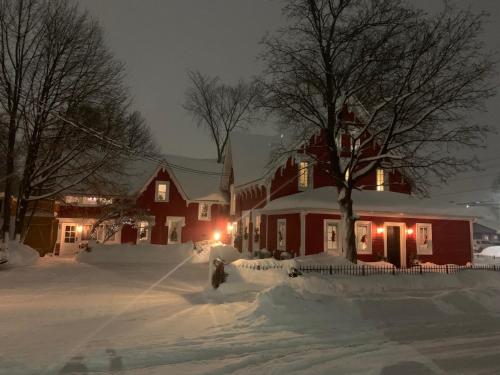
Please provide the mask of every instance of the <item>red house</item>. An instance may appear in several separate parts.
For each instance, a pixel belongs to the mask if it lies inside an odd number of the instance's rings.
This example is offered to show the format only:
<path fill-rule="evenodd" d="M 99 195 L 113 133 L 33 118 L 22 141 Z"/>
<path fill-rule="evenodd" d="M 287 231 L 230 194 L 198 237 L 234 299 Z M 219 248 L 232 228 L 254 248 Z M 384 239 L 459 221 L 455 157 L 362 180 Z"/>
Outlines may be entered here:
<path fill-rule="evenodd" d="M 228 204 L 228 195 L 220 187 L 222 165 L 212 160 L 196 159 L 174 156 L 165 156 L 163 163 L 146 162 L 136 163 L 130 166 L 131 171 L 124 171 L 123 182 L 127 196 L 135 199 L 137 208 L 141 213 L 140 219 L 132 224 L 123 224 L 106 242 L 111 244 L 116 243 L 133 243 L 170 244 L 191 241 L 196 242 L 221 236 L 223 241 L 227 230 Z M 59 227 L 55 253 L 63 255 L 72 255 L 90 239 L 90 231 L 105 209 L 107 204 L 113 204 L 113 200 L 121 198 L 110 196 L 99 196 L 95 194 L 73 194 L 65 197 L 58 210 Z M 105 221 L 97 227 L 97 240 L 102 241 L 108 232 L 117 224 L 112 221 Z"/>
<path fill-rule="evenodd" d="M 236 229 L 233 234 L 237 241 L 237 245 L 244 253 L 266 248 L 277 256 L 286 251 L 293 256 L 313 255 L 323 252 L 342 253 L 342 234 L 335 182 L 314 160 L 326 160 L 326 144 L 320 135 L 313 137 L 298 153 L 279 158 L 272 151 L 282 140 L 278 137 L 271 137 L 233 133 L 225 161 L 224 169 L 226 177 L 222 187 L 230 192 L 230 215 Z M 410 266 L 416 261 L 440 264 L 465 264 L 472 261 L 472 224 L 476 216 L 474 210 L 440 201 L 416 198 L 411 194 L 412 187 L 403 174 L 396 170 L 380 170 L 364 178 L 353 195 L 354 209 L 358 219 L 355 227 L 358 258 L 364 261 L 376 261 L 385 260 L 399 267 Z M 337 141 L 348 150 L 350 140 L 346 134 Z"/>

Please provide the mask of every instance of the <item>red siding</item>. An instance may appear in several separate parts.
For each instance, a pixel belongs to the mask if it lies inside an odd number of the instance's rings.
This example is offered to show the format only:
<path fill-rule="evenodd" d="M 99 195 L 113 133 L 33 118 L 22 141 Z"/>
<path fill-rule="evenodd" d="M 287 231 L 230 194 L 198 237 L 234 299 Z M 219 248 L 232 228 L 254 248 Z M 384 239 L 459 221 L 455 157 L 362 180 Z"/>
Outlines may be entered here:
<path fill-rule="evenodd" d="M 147 215 L 155 216 L 155 223 L 151 233 L 151 243 L 156 244 L 166 244 L 168 241 L 167 237 L 168 229 L 165 225 L 167 216 L 176 216 L 185 218 L 185 225 L 182 229 L 181 234 L 181 242 L 207 240 L 212 238 L 215 231 L 220 231 L 223 236 L 223 241 L 227 241 L 227 215 L 228 207 L 225 205 L 213 204 L 211 207 L 211 221 L 202 221 L 198 220 L 198 203 L 190 203 L 187 205 L 174 182 L 165 170 L 160 170 L 156 176 L 138 198 L 137 203 L 140 208 L 146 211 Z M 170 181 L 169 202 L 155 202 L 155 195 L 156 181 Z"/>
<path fill-rule="evenodd" d="M 381 260 L 384 256 L 384 234 L 377 234 L 377 227 L 383 227 L 386 222 L 404 223 L 407 229 L 413 229 L 413 234 L 406 236 L 406 264 L 410 265 L 410 260 L 417 256 L 416 247 L 416 223 L 427 223 L 432 224 L 433 254 L 425 256 L 418 254 L 418 259 L 422 262 L 429 262 L 437 264 L 454 264 L 463 265 L 471 261 L 471 248 L 470 225 L 469 221 L 463 220 L 428 219 L 422 218 L 379 217 L 361 216 L 360 221 L 372 221 L 372 254 L 367 255 L 361 254 L 357 257 L 361 260 L 371 262 Z M 268 231 L 267 248 L 272 251 L 276 250 L 277 228 L 277 220 L 281 218 L 287 218 L 287 248 L 297 254 L 300 247 L 300 214 L 289 214 L 285 215 L 268 215 Z M 340 220 L 340 215 L 311 213 L 306 215 L 305 232 L 306 230 L 305 247 L 306 255 L 316 254 L 324 251 L 324 219 Z"/>
<path fill-rule="evenodd" d="M 277 250 L 277 219 L 286 219 L 286 246 L 287 250 L 295 256 L 299 256 L 300 244 L 300 214 L 285 214 L 283 215 L 270 215 L 267 217 L 268 231 L 269 235 L 267 239 L 267 244 L 266 248 L 270 251 L 273 252 Z"/>

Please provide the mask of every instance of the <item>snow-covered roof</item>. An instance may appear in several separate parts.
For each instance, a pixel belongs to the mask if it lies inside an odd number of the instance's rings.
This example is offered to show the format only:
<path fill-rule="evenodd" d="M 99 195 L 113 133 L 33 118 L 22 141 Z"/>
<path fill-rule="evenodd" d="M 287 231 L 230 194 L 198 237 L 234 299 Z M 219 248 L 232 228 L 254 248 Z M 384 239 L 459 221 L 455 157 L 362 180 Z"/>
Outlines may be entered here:
<path fill-rule="evenodd" d="M 164 155 L 168 168 L 173 174 L 177 182 L 182 186 L 178 187 L 182 189 L 188 200 L 212 201 L 227 202 L 227 195 L 220 189 L 223 164 L 219 163 L 214 159 L 197 159 L 171 155 Z"/>
<path fill-rule="evenodd" d="M 405 194 L 390 192 L 368 191 L 369 190 L 361 191 L 355 190 L 353 193 L 353 204 L 355 212 L 361 212 L 366 215 L 371 213 L 376 214 L 384 214 L 389 213 L 404 216 L 412 215 L 457 217 L 468 218 L 480 218 L 486 220 L 492 219 L 482 207 L 467 207 L 449 203 L 441 199 L 424 199 Z M 262 212 L 277 211 L 304 210 L 318 210 L 339 211 L 337 200 L 338 196 L 337 189 L 333 187 L 321 187 L 323 188 L 312 189 L 299 193 L 274 200 L 261 210 Z"/>
<path fill-rule="evenodd" d="M 162 163 L 148 160 L 136 160 L 130 163 L 123 177 L 123 181 L 127 188 L 126 188 L 130 194 L 138 194 L 147 186 L 156 175 L 159 169 L 163 168 L 167 170 L 176 184 L 181 193 L 187 200 L 194 201 L 206 201 L 227 202 L 226 194 L 220 189 L 220 180 L 223 166 L 214 159 L 197 159 L 171 155 L 161 155 Z"/>
<path fill-rule="evenodd" d="M 276 146 L 280 141 L 280 136 L 275 136 L 261 135 L 233 132 L 230 139 L 231 154 L 232 158 L 234 175 L 234 184 L 237 186 L 244 185 L 262 179 L 265 175 L 270 162 L 272 152 Z"/>

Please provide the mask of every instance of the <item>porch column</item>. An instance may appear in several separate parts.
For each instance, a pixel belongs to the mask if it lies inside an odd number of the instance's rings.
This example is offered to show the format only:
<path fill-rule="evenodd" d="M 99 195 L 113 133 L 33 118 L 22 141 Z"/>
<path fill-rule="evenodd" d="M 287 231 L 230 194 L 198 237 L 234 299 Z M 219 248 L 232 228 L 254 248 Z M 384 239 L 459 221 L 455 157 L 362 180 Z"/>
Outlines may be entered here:
<path fill-rule="evenodd" d="M 300 256 L 305 256 L 306 252 L 305 253 L 306 245 L 306 230 L 305 226 L 306 216 L 307 212 L 301 212 L 300 215 L 300 225 L 301 229 L 300 234 Z"/>

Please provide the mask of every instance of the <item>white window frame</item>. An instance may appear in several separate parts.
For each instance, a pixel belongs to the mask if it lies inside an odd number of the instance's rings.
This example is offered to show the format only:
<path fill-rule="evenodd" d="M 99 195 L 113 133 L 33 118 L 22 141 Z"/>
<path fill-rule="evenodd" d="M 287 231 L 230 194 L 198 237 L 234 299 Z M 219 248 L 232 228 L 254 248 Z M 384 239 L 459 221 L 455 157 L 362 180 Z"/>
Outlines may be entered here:
<path fill-rule="evenodd" d="M 277 250 L 284 251 L 286 251 L 287 244 L 286 237 L 287 228 L 285 227 L 287 226 L 286 219 L 278 219 L 277 222 L 277 226 L 276 237 L 277 241 L 276 246 L 277 244 Z M 282 233 L 283 239 L 283 243 L 280 247 L 279 238 L 280 228 L 280 224 L 284 224 L 284 233 Z"/>
<path fill-rule="evenodd" d="M 151 238 L 151 234 L 152 224 L 147 221 L 140 221 L 139 223 L 138 221 L 137 232 L 137 241 L 140 243 L 149 243 Z M 146 228 L 146 237 L 141 239 L 140 236 L 141 227 L 142 228 Z M 142 226 L 143 223 L 147 224 L 144 226 Z"/>
<path fill-rule="evenodd" d="M 340 247 L 339 244 L 339 240 L 340 236 L 339 231 L 340 225 L 339 220 L 325 219 L 324 222 L 323 230 L 324 244 L 324 252 L 338 252 Z M 328 233 L 327 229 L 330 224 L 334 224 L 336 227 L 336 242 L 335 240 L 336 247 L 334 248 L 329 248 L 327 243 L 331 241 L 328 240 Z"/>
<path fill-rule="evenodd" d="M 210 221 L 211 219 L 211 203 L 203 202 L 199 202 L 198 205 L 198 220 L 201 221 Z M 205 217 L 202 216 L 202 207 L 205 205 L 209 206 L 208 207 L 207 216 Z"/>
<path fill-rule="evenodd" d="M 252 233 L 253 242 L 256 243 L 260 242 L 261 228 L 260 229 L 261 223 L 261 216 L 262 215 L 259 214 L 255 215 L 255 221 L 253 229 L 253 235 Z M 255 237 L 256 232 L 255 232 L 258 227 L 259 237 L 259 241 L 256 240 L 256 235 Z"/>
<path fill-rule="evenodd" d="M 416 233 L 415 237 L 416 241 L 417 255 L 433 255 L 433 251 L 432 230 L 432 224 L 428 223 L 417 223 L 416 226 Z M 420 241 L 420 229 L 424 229 L 422 228 L 427 228 L 427 235 L 428 235 L 426 248 L 422 247 L 424 246 L 419 245 Z"/>
<path fill-rule="evenodd" d="M 303 159 L 299 161 L 298 166 L 298 187 L 299 191 L 304 191 L 311 187 L 311 164 L 309 160 L 308 160 Z M 302 179 L 304 175 L 305 180 L 305 184 L 302 184 Z M 306 166 L 304 169 L 302 166 L 303 162 L 304 164 L 305 162 Z"/>
<path fill-rule="evenodd" d="M 386 176 L 385 171 L 381 168 L 377 168 L 376 171 L 376 190 L 379 191 L 384 191 L 385 189 L 385 182 Z"/>
<path fill-rule="evenodd" d="M 155 198 L 154 196 L 155 201 L 160 203 L 169 202 L 170 182 L 168 181 L 156 181 L 155 188 Z M 162 184 L 166 185 L 165 200 L 162 200 L 158 199 L 159 187 L 159 185 L 164 185 Z"/>
<path fill-rule="evenodd" d="M 64 243 L 69 244 L 73 244 L 77 243 L 77 225 L 75 224 L 64 224 L 64 233 L 63 235 Z M 70 229 L 68 231 L 67 227 L 68 228 Z M 68 236 L 66 235 L 68 232 Z M 73 241 L 70 240 L 73 239 Z"/>
<path fill-rule="evenodd" d="M 233 216 L 236 214 L 236 195 L 234 187 L 234 185 L 231 185 L 230 188 L 230 215 Z"/>
<path fill-rule="evenodd" d="M 356 221 L 355 225 L 355 229 L 356 245 L 357 254 L 372 254 L 372 244 L 373 240 L 372 231 L 372 222 L 370 221 Z M 362 249 L 358 248 L 358 231 L 360 226 L 367 226 L 367 230 L 368 240 L 367 247 L 366 249 Z"/>

